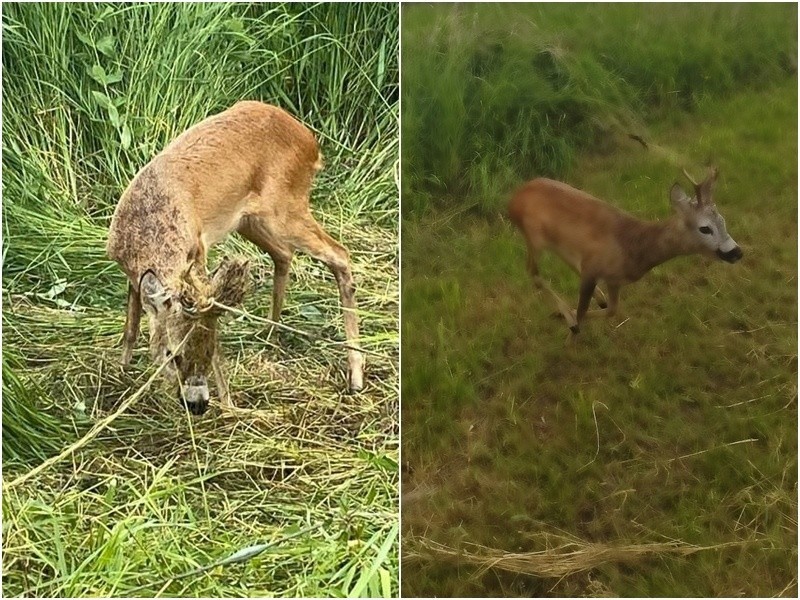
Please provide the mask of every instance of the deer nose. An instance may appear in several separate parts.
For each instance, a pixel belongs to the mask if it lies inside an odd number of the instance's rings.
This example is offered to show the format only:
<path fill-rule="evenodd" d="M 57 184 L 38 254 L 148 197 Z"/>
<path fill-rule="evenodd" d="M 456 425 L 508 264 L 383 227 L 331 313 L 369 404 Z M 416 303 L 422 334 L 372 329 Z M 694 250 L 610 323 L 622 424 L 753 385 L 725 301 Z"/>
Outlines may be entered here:
<path fill-rule="evenodd" d="M 209 393 L 206 378 L 203 376 L 192 375 L 187 377 L 182 388 L 182 398 L 184 406 L 194 415 L 203 415 L 207 409 L 209 398 Z"/>
<path fill-rule="evenodd" d="M 722 252 L 721 250 L 717 250 L 718 257 L 727 262 L 731 263 L 735 263 L 743 257 L 743 252 L 739 246 L 735 246 L 734 248 L 726 252 Z"/>

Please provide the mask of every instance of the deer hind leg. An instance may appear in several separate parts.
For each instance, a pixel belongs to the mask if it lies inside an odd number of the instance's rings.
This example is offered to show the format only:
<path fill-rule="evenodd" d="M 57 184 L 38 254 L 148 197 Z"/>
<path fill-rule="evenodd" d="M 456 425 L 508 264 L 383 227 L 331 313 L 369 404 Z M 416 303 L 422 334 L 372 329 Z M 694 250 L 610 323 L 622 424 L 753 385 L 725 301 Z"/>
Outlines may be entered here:
<path fill-rule="evenodd" d="M 269 254 L 273 261 L 275 269 L 273 280 L 272 310 L 271 317 L 273 321 L 279 322 L 289 275 L 289 269 L 293 255 L 293 249 L 274 236 L 263 221 L 255 217 L 248 217 L 243 221 L 238 230 L 241 235 Z"/>
<path fill-rule="evenodd" d="M 134 346 L 138 336 L 140 325 L 142 307 L 139 292 L 134 289 L 133 285 L 129 281 L 128 286 L 128 293 L 126 319 L 123 337 L 123 349 L 120 363 L 124 367 L 130 363 Z"/>
<path fill-rule="evenodd" d="M 585 317 L 613 317 L 617 312 L 619 304 L 619 296 L 620 286 L 608 284 L 608 300 L 607 305 L 598 310 L 590 310 L 586 312 Z"/>
<path fill-rule="evenodd" d="M 538 261 L 539 250 L 530 244 L 528 250 L 527 269 L 533 279 L 534 284 L 537 289 L 545 291 L 551 299 L 556 309 L 565 319 L 569 327 L 573 332 L 577 332 L 577 322 L 574 314 L 567 303 L 555 292 L 539 274 Z"/>
<path fill-rule="evenodd" d="M 314 258 L 324 263 L 333 273 L 338 285 L 343 314 L 345 334 L 348 345 L 349 389 L 353 392 L 363 389 L 363 357 L 358 344 L 359 331 L 358 318 L 356 311 L 355 288 L 348 251 L 323 230 L 309 213 L 306 218 L 293 223 L 289 241 L 294 247 L 307 253 Z"/>

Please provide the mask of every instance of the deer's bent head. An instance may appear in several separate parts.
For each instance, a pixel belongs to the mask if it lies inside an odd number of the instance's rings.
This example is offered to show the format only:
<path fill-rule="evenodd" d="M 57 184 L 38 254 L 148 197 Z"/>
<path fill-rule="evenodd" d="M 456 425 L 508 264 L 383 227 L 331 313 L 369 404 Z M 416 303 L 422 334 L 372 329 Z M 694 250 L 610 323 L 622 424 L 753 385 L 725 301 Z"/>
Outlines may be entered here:
<path fill-rule="evenodd" d="M 217 347 L 217 321 L 223 310 L 215 302 L 228 306 L 235 306 L 241 303 L 249 283 L 249 266 L 247 262 L 239 259 L 225 259 L 209 280 L 204 274 L 200 276 L 192 274 L 191 269 L 179 281 L 166 285 L 149 269 L 140 279 L 140 296 L 150 321 L 150 350 L 153 361 L 157 363 L 168 362 L 167 369 L 176 375 L 179 388 L 179 396 L 188 410 L 194 414 L 203 414 L 207 408 L 209 397 L 207 378 Z"/>
<path fill-rule="evenodd" d="M 718 211 L 713 199 L 713 185 L 717 178 L 719 171 L 715 168 L 710 168 L 708 177 L 699 185 L 684 169 L 685 175 L 693 185 L 695 190 L 695 199 L 690 198 L 676 182 L 670 190 L 670 201 L 675 211 L 680 215 L 697 251 L 715 255 L 726 262 L 735 263 L 744 256 L 742 250 L 727 232 L 724 219 Z"/>

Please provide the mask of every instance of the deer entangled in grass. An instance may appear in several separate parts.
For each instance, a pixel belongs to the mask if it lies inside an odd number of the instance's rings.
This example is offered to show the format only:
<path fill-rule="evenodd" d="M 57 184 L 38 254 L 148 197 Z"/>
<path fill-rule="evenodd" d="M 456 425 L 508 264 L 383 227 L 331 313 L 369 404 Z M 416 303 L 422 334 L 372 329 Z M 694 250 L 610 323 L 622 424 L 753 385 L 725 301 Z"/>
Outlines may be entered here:
<path fill-rule="evenodd" d="M 110 227 L 107 251 L 129 277 L 127 315 L 123 340 L 122 365 L 128 365 L 138 333 L 142 307 L 150 318 L 150 354 L 156 362 L 168 361 L 178 380 L 181 399 L 193 414 L 203 414 L 209 401 L 207 374 L 212 367 L 223 404 L 232 404 L 217 348 L 217 321 L 220 314 L 219 304 L 232 307 L 242 301 L 248 282 L 248 263 L 238 259 L 224 261 L 211 277 L 206 274 L 207 250 L 236 231 L 270 255 L 275 265 L 272 318 L 279 321 L 293 251 L 301 250 L 326 264 L 335 275 L 344 312 L 344 325 L 348 345 L 349 389 L 356 392 L 363 387 L 363 356 L 359 349 L 355 291 L 348 251 L 321 228 L 310 213 L 309 194 L 314 176 L 323 163 L 312 131 L 282 109 L 254 101 L 242 101 L 225 111 L 200 122 L 176 138 L 135 176 L 118 203 Z"/>
<path fill-rule="evenodd" d="M 684 170 L 695 190 L 695 198 L 690 198 L 676 182 L 670 190 L 670 200 L 674 213 L 671 218 L 654 222 L 643 221 L 566 184 L 543 178 L 533 180 L 518 190 L 509 203 L 508 212 L 510 218 L 525 237 L 528 251 L 527 266 L 537 288 L 546 290 L 574 334 L 578 334 L 581 321 L 587 316 L 612 316 L 617 312 L 620 287 L 637 281 L 655 266 L 680 255 L 698 254 L 715 256 L 732 264 L 743 257 L 742 250 L 727 232 L 724 220 L 714 204 L 712 189 L 718 174 L 717 168 L 710 168 L 708 177 L 699 184 Z M 547 249 L 553 251 L 581 277 L 578 309 L 574 313 L 564 300 L 553 291 L 539 274 L 538 259 L 541 252 Z M 596 285 L 604 280 L 608 291 L 608 301 Z M 593 296 L 602 310 L 587 311 Z"/>

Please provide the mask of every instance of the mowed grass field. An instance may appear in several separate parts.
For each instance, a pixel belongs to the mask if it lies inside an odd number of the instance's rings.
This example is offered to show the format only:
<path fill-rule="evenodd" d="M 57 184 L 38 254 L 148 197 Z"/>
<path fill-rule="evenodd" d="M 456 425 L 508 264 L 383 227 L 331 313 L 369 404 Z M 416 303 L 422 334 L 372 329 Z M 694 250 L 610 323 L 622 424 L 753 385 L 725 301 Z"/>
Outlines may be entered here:
<path fill-rule="evenodd" d="M 653 111 L 646 120 L 649 151 L 618 134 L 575 153 L 558 177 L 640 217 L 654 220 L 669 216 L 668 190 L 685 166 L 699 178 L 704 164 L 717 163 L 721 173 L 715 196 L 730 232 L 744 250 L 744 260 L 734 265 L 696 257 L 679 258 L 656 268 L 640 282 L 623 289 L 620 315 L 610 320 L 588 320 L 575 344 L 566 345 L 567 328 L 544 296 L 536 293 L 526 269 L 524 240 L 502 215 L 512 187 L 496 186 L 489 199 L 477 197 L 481 186 L 403 185 L 411 209 L 403 220 L 402 488 L 403 594 L 470 596 L 797 596 L 797 79 L 786 76 L 730 93 L 702 95 L 684 109 Z M 541 262 L 542 273 L 573 307 L 577 304 L 578 278 L 553 256 Z"/>
<path fill-rule="evenodd" d="M 3 6 L 3 595 L 29 597 L 104 597 L 395 596 L 398 592 L 398 70 L 398 9 L 395 5 L 239 4 L 52 4 Z M 291 268 L 283 321 L 291 330 L 273 329 L 261 319 L 270 315 L 273 262 L 253 246 L 235 236 L 212 252 L 210 267 L 228 253 L 250 257 L 253 283 L 241 314 L 222 318 L 221 342 L 236 412 L 222 411 L 213 385 L 210 410 L 201 418 L 188 415 L 177 400 L 174 382 L 156 377 L 148 354 L 146 318 L 131 367 L 123 372 L 118 365 L 125 312 L 126 277 L 104 254 L 107 228 L 118 197 L 138 169 L 186 127 L 243 99 L 257 99 L 286 108 L 314 130 L 327 163 L 312 189 L 312 212 L 325 229 L 349 249 L 353 265 L 366 365 L 366 389 L 355 395 L 346 394 L 346 351 L 336 282 L 324 265 L 297 254 Z"/>

